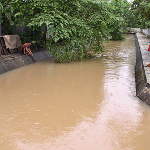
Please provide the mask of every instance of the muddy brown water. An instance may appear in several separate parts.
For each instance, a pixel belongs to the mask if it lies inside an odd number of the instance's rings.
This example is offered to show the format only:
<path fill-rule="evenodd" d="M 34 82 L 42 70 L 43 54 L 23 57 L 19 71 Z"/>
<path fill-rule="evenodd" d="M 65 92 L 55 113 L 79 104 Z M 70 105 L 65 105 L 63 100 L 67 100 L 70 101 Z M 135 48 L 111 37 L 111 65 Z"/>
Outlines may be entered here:
<path fill-rule="evenodd" d="M 150 150 L 150 144 L 149 140 L 150 136 L 150 107 L 141 102 L 138 98 L 135 97 L 134 69 L 135 63 L 135 52 L 134 37 L 131 35 L 127 35 L 125 41 L 109 42 L 105 44 L 106 50 L 103 57 L 91 60 L 68 64 L 55 64 L 47 62 L 43 62 L 32 65 L 4 74 L 0 76 L 0 150 Z"/>

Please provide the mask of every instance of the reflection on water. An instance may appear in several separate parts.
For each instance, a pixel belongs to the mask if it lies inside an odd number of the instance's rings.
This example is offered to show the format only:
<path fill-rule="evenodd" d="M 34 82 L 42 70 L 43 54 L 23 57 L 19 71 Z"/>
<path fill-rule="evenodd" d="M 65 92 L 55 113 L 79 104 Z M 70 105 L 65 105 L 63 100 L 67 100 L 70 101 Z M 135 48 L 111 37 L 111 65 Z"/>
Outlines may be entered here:
<path fill-rule="evenodd" d="M 5 150 L 88 150 L 149 150 L 150 144 L 148 140 L 150 136 L 150 108 L 144 104 L 135 97 L 134 73 L 135 57 L 135 52 L 134 39 L 132 35 L 128 35 L 124 41 L 110 42 L 105 44 L 106 49 L 103 58 L 71 64 L 51 64 L 48 62 L 44 62 L 28 66 L 0 76 L 0 144 L 0 149 Z"/>

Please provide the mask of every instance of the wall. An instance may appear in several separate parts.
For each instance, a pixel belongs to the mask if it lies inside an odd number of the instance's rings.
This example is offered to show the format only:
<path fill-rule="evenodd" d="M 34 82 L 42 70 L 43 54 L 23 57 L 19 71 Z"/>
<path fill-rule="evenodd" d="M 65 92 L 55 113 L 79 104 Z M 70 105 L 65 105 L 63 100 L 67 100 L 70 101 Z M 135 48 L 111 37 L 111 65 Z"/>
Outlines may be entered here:
<path fill-rule="evenodd" d="M 144 67 L 143 62 L 142 53 L 141 55 L 141 50 L 138 39 L 137 35 L 135 33 L 135 37 L 136 53 L 136 59 L 135 74 L 136 89 L 136 93 L 137 97 L 138 97 L 143 101 L 150 105 L 150 86 L 148 82 L 147 84 L 147 80 Z"/>
<path fill-rule="evenodd" d="M 34 53 L 34 56 L 33 57 L 19 54 L 4 55 L 0 57 L 0 74 L 4 73 L 17 68 L 30 64 L 44 60 L 53 60 L 51 55 L 47 52 L 49 51 L 41 51 Z"/>
<path fill-rule="evenodd" d="M 141 32 L 147 36 L 150 36 L 150 29 L 141 29 Z"/>

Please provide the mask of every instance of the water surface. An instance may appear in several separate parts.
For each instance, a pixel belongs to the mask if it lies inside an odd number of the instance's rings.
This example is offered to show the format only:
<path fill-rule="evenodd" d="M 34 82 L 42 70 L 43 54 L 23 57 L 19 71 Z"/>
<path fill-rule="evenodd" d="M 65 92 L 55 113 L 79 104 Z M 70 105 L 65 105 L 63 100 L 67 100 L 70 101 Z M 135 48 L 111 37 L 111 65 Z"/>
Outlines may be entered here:
<path fill-rule="evenodd" d="M 150 150 L 150 145 L 149 141 L 150 135 L 150 107 L 142 103 L 139 99 L 135 97 L 134 69 L 135 63 L 135 51 L 134 38 L 132 35 L 128 35 L 125 40 L 116 42 L 112 41 L 105 44 L 106 50 L 102 58 L 68 64 L 54 64 L 47 62 L 43 62 L 32 65 L 4 74 L 0 76 L 0 150 Z"/>

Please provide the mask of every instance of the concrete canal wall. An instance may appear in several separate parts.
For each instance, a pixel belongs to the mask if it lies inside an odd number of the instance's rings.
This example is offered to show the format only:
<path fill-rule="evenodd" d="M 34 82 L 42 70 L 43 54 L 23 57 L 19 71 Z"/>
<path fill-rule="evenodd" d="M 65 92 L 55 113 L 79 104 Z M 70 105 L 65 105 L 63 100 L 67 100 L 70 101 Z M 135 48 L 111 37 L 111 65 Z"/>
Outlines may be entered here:
<path fill-rule="evenodd" d="M 0 74 L 4 73 L 17 68 L 30 64 L 44 60 L 51 59 L 52 59 L 52 58 L 48 52 L 49 51 L 47 51 L 41 50 L 43 51 L 35 52 L 33 57 L 28 56 L 20 54 L 16 54 L 6 55 L 0 56 Z"/>
<path fill-rule="evenodd" d="M 147 36 L 148 37 L 150 37 L 150 29 L 141 29 L 141 32 Z"/>
<path fill-rule="evenodd" d="M 145 34 L 141 33 L 137 33 L 135 34 L 136 54 L 136 62 L 135 73 L 136 89 L 136 94 L 140 99 L 148 104 L 150 104 L 150 67 L 146 67 L 149 63 L 150 65 L 150 52 L 146 50 L 148 49 L 148 47 L 149 43 L 148 45 L 149 40 Z"/>

